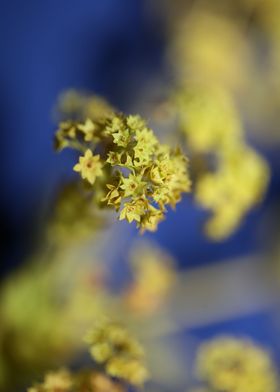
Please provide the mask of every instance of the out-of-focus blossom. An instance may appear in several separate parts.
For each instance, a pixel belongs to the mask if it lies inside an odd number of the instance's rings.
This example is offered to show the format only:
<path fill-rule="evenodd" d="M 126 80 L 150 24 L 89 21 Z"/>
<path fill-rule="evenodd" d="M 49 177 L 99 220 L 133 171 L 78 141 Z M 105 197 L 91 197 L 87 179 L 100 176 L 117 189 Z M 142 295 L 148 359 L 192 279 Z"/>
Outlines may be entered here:
<path fill-rule="evenodd" d="M 261 201 L 265 193 L 267 187 L 269 176 L 269 168 L 267 163 L 258 153 L 248 147 L 242 145 L 218 156 L 218 167 L 216 171 L 207 173 L 201 176 L 197 182 L 195 195 L 197 202 L 205 208 L 210 209 L 213 215 L 208 221 L 206 225 L 206 232 L 211 238 L 220 239 L 229 236 L 238 226 L 245 215 L 256 205 Z"/>
<path fill-rule="evenodd" d="M 180 129 L 186 138 L 186 146 L 192 158 L 192 162 L 201 161 L 200 166 L 192 165 L 194 179 L 193 184 L 195 200 L 198 204 L 212 212 L 212 217 L 207 221 L 205 229 L 208 236 L 216 240 L 221 240 L 232 234 L 240 224 L 248 212 L 261 201 L 267 188 L 270 175 L 269 167 L 265 159 L 247 144 L 241 120 L 231 95 L 225 88 L 197 83 L 181 89 L 174 97 L 174 111 L 177 112 Z"/>
<path fill-rule="evenodd" d="M 78 182 L 73 182 L 63 186 L 55 201 L 51 217 L 47 229 L 47 234 L 48 240 L 51 244 L 55 244 L 60 247 L 69 245 L 70 240 L 71 246 L 89 238 L 93 238 L 95 233 L 106 226 L 107 218 L 99 210 L 94 203 L 89 203 L 87 196 L 88 196 L 85 185 Z"/>
<path fill-rule="evenodd" d="M 118 382 L 114 381 L 105 375 L 100 372 L 92 371 L 81 371 L 77 373 L 70 373 L 68 370 L 62 369 L 55 372 L 50 372 L 46 374 L 42 383 L 37 383 L 32 387 L 28 389 L 28 392 L 123 392 L 127 389 L 123 385 Z"/>
<path fill-rule="evenodd" d="M 130 252 L 131 255 L 130 260 L 133 275 L 132 280 L 128 288 L 124 291 L 123 296 L 125 303 L 129 310 L 135 313 L 136 317 L 145 314 L 149 314 L 159 310 L 165 301 L 176 280 L 175 265 L 174 261 L 170 255 L 166 252 L 152 244 L 144 242 L 133 246 Z"/>
<path fill-rule="evenodd" d="M 148 379 L 148 372 L 144 360 L 144 352 L 141 346 L 127 331 L 121 324 L 115 323 L 107 320 L 103 322 L 97 323 L 92 332 L 88 334 L 86 341 L 90 346 L 90 352 L 93 358 L 97 363 L 102 364 L 109 375 L 119 378 L 133 385 L 141 385 Z"/>
<path fill-rule="evenodd" d="M 224 391 L 233 392 L 258 392 L 262 391 L 271 392 L 277 392 L 279 388 L 278 378 L 272 360 L 267 352 L 249 340 L 230 337 L 220 337 L 201 345 L 197 357 L 197 372 L 199 379 L 201 379 L 211 391 L 220 392 Z"/>
<path fill-rule="evenodd" d="M 194 10 L 185 13 L 174 30 L 174 34 L 170 48 L 170 61 L 173 66 L 180 84 L 191 80 L 222 85 L 233 90 L 242 88 L 247 81 L 248 70 L 252 67 L 250 48 L 248 42 L 245 38 L 245 32 L 240 29 L 238 23 L 236 23 L 225 14 L 213 12 L 205 7 L 205 9 L 194 6 Z"/>

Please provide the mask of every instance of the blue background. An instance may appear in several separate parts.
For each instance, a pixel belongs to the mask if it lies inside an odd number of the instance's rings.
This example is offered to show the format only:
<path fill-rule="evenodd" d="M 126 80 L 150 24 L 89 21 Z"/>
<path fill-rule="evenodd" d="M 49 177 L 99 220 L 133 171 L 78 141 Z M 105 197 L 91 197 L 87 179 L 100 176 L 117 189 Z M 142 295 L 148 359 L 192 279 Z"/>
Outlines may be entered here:
<path fill-rule="evenodd" d="M 0 114 L 2 174 L 1 205 L 1 219 L 4 230 L 4 256 L 1 263 L 2 276 L 19 265 L 31 249 L 40 219 L 44 219 L 41 213 L 47 206 L 47 200 L 52 198 L 57 184 L 70 175 L 73 157 L 70 152 L 57 155 L 53 152 L 52 143 L 55 127 L 51 114 L 58 95 L 62 91 L 69 88 L 85 89 L 104 96 L 121 109 L 128 111 L 138 89 L 152 77 L 166 71 L 163 62 L 164 55 L 165 33 L 159 15 L 146 12 L 144 1 L 130 0 L 92 0 L 6 1 L 2 0 L 0 18 Z M 276 218 L 279 214 L 280 172 L 279 148 L 262 150 L 271 164 L 272 178 L 268 194 L 263 205 L 251 213 L 237 233 L 224 243 L 214 244 L 206 240 L 201 233 L 201 226 L 205 217 L 204 212 L 191 206 L 190 198 L 185 199 L 178 207 L 176 212 L 169 212 L 168 218 L 161 226 L 157 234 L 152 236 L 172 252 L 177 259 L 179 268 L 186 268 L 246 255 L 269 247 L 275 231 L 280 229 Z M 277 339 L 270 313 L 263 313 L 217 325 L 198 329 L 191 332 L 203 338 L 222 331 L 250 334 L 258 340 L 274 347 Z"/>

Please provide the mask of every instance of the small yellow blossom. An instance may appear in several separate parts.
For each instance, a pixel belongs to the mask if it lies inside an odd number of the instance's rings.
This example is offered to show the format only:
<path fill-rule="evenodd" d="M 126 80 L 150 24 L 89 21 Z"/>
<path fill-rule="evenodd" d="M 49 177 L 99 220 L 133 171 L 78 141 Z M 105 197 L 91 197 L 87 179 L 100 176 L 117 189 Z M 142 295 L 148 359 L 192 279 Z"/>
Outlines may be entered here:
<path fill-rule="evenodd" d="M 156 146 L 158 142 L 153 132 L 145 126 L 144 127 L 144 122 L 142 126 L 143 127 L 136 129 L 135 134 L 135 141 L 136 139 L 138 145 L 141 145 L 148 150 L 150 150 L 150 151 Z"/>
<path fill-rule="evenodd" d="M 109 135 L 113 135 L 115 133 L 121 133 L 125 131 L 126 129 L 122 116 L 115 116 L 106 124 L 105 133 Z"/>
<path fill-rule="evenodd" d="M 122 165 L 122 159 L 123 153 L 121 153 L 113 151 L 109 151 L 108 155 L 107 156 L 106 162 L 110 164 L 111 165 Z"/>
<path fill-rule="evenodd" d="M 162 210 L 159 210 L 152 206 L 149 206 L 149 210 L 143 218 L 141 222 L 140 230 L 142 234 L 143 233 L 147 230 L 153 232 L 154 232 L 158 229 L 158 224 L 164 220 L 165 218 L 164 214 Z"/>
<path fill-rule="evenodd" d="M 85 153 L 85 155 L 79 158 L 79 163 L 74 166 L 73 170 L 77 172 L 80 172 L 82 178 L 88 180 L 89 184 L 94 184 L 96 178 L 102 175 L 102 164 L 100 161 L 100 156 L 98 155 L 93 155 L 92 151 L 88 149 Z"/>
<path fill-rule="evenodd" d="M 152 159 L 152 154 L 150 150 L 149 149 L 145 149 L 145 146 L 141 145 L 142 144 L 137 143 L 134 148 L 134 157 L 133 162 L 136 168 L 137 167 L 142 168 L 148 166 Z"/>
<path fill-rule="evenodd" d="M 127 219 L 130 224 L 134 220 L 139 223 L 141 222 L 141 218 L 145 213 L 146 207 L 146 203 L 141 199 L 140 199 L 133 201 L 124 203 L 124 206 L 120 214 L 120 220 Z"/>
<path fill-rule="evenodd" d="M 118 146 L 122 147 L 126 147 L 129 144 L 130 140 L 130 133 L 128 129 L 124 129 L 124 130 L 116 132 L 115 132 L 112 134 L 114 143 Z"/>
<path fill-rule="evenodd" d="M 117 186 L 109 184 L 107 184 L 107 189 L 108 187 L 109 191 L 106 196 L 102 199 L 102 201 L 108 203 L 106 204 L 110 206 L 114 206 L 116 210 L 118 210 L 120 206 L 121 202 L 121 196 Z"/>
<path fill-rule="evenodd" d="M 123 178 L 122 181 L 122 185 L 119 187 L 124 190 L 124 192 L 123 197 L 134 196 L 142 196 L 145 189 L 145 183 L 142 179 L 141 175 L 134 176 L 136 175 L 130 174 L 128 178 Z"/>
<path fill-rule="evenodd" d="M 145 126 L 145 121 L 138 115 L 129 115 L 127 118 L 127 124 L 131 130 L 135 131 L 136 133 L 139 129 L 143 129 Z"/>

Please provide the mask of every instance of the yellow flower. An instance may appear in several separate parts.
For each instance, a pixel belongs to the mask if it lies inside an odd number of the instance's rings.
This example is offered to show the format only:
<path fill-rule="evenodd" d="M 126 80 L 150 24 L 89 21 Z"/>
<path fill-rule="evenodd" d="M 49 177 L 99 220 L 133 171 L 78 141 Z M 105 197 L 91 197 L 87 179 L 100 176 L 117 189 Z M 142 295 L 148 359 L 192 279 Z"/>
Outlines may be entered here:
<path fill-rule="evenodd" d="M 94 184 L 96 178 L 102 175 L 102 164 L 100 161 L 100 156 L 98 155 L 93 155 L 92 151 L 88 149 L 87 151 L 86 149 L 85 155 L 79 158 L 79 163 L 74 166 L 73 170 L 77 172 L 80 172 L 82 178 L 88 180 L 89 184 Z"/>
<path fill-rule="evenodd" d="M 149 165 L 149 164 L 152 160 L 152 152 L 148 149 L 145 148 L 145 146 L 138 142 L 134 148 L 134 158 L 133 162 L 136 168 L 137 167 L 144 167 Z"/>
<path fill-rule="evenodd" d="M 145 213 L 146 209 L 145 202 L 141 199 L 140 199 L 133 201 L 124 203 L 124 206 L 120 214 L 119 220 L 128 219 L 126 220 L 130 223 L 135 220 L 136 222 L 140 223 L 141 219 L 141 218 Z"/>
<path fill-rule="evenodd" d="M 109 151 L 106 162 L 112 165 L 121 165 L 122 163 L 122 157 L 123 153 L 119 153 L 114 151 Z"/>
<path fill-rule="evenodd" d="M 129 115 L 127 118 L 127 124 L 132 131 L 137 131 L 144 128 L 145 126 L 145 121 L 138 115 Z"/>
<path fill-rule="evenodd" d="M 159 223 L 164 220 L 164 215 L 162 210 L 157 209 L 151 205 L 149 205 L 149 212 L 145 215 L 141 221 L 140 230 L 141 228 L 141 233 L 143 233 L 147 230 L 152 232 L 156 232 Z"/>
<path fill-rule="evenodd" d="M 145 183 L 142 179 L 141 175 L 134 176 L 136 175 L 130 174 L 128 178 L 122 178 L 122 185 L 119 187 L 124 190 L 124 192 L 123 197 L 134 196 L 140 196 L 143 194 L 145 187 Z"/>
<path fill-rule="evenodd" d="M 102 201 L 106 201 L 108 205 L 112 205 L 113 206 L 118 210 L 120 206 L 121 202 L 121 196 L 117 186 L 116 188 L 116 186 L 109 184 L 106 185 L 109 190 L 109 191 L 106 196 L 102 199 Z"/>
<path fill-rule="evenodd" d="M 109 135 L 113 135 L 115 133 L 120 133 L 125 130 L 125 127 L 122 116 L 116 116 L 112 118 L 106 126 L 105 131 L 105 133 Z"/>
<path fill-rule="evenodd" d="M 130 140 L 130 134 L 129 130 L 125 129 L 123 130 L 121 130 L 112 134 L 114 143 L 118 146 L 125 147 L 129 144 Z"/>
<path fill-rule="evenodd" d="M 135 133 L 135 139 L 140 146 L 140 144 L 145 148 L 152 150 L 153 146 L 154 148 L 158 142 L 154 134 L 151 130 L 146 127 L 145 127 L 141 129 L 137 129 Z"/>
<path fill-rule="evenodd" d="M 156 184 L 163 184 L 163 179 L 158 165 L 153 165 L 150 171 L 150 177 L 152 181 Z"/>

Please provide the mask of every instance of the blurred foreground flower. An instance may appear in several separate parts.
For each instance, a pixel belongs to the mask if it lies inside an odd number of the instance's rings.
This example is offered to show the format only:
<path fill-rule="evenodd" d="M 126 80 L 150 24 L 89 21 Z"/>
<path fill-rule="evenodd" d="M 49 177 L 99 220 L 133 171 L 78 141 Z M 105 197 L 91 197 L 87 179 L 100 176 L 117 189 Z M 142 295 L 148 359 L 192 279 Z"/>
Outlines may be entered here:
<path fill-rule="evenodd" d="M 133 277 L 132 281 L 129 286 L 123 293 L 123 300 L 129 311 L 135 313 L 136 316 L 148 315 L 158 311 L 165 302 L 176 281 L 175 262 L 169 254 L 153 244 L 148 242 L 135 243 L 130 252 L 130 264 L 132 269 Z"/>
<path fill-rule="evenodd" d="M 105 375 L 100 372 L 92 371 L 81 371 L 77 373 L 70 373 L 67 369 L 62 369 L 55 372 L 51 372 L 47 374 L 41 384 L 36 384 L 32 387 L 28 388 L 28 392 L 123 392 L 126 390 L 125 386 L 116 381 L 114 381 Z"/>
<path fill-rule="evenodd" d="M 148 372 L 144 363 L 144 351 L 138 342 L 128 333 L 124 327 L 117 323 L 109 321 L 104 321 L 97 324 L 90 334 L 89 333 L 86 340 L 90 345 L 90 352 L 93 358 L 96 362 L 105 366 L 106 373 L 111 376 L 116 377 L 133 385 L 141 386 L 148 379 Z"/>
<path fill-rule="evenodd" d="M 49 242 L 54 245 L 55 244 L 60 247 L 68 246 L 70 237 L 71 239 L 71 245 L 76 244 L 83 240 L 93 237 L 96 232 L 106 227 L 107 220 L 94 203 L 88 203 L 88 196 L 83 183 L 78 182 L 74 182 L 63 186 L 56 199 L 54 204 L 51 218 L 47 228 L 47 233 Z"/>
<path fill-rule="evenodd" d="M 210 210 L 212 214 L 205 227 L 207 235 L 212 239 L 219 240 L 226 238 L 234 232 L 248 212 L 263 199 L 268 185 L 270 174 L 269 167 L 265 159 L 252 148 L 247 145 L 240 118 L 230 94 L 222 87 L 197 84 L 193 83 L 192 85 L 186 86 L 174 95 L 175 105 L 174 110 L 177 110 L 180 130 L 186 138 L 186 145 L 194 162 L 198 160 L 203 163 L 198 167 L 193 164 L 195 202 L 203 207 Z"/>
<path fill-rule="evenodd" d="M 102 283 L 99 279 L 100 271 L 93 272 L 84 264 L 71 261 L 69 254 L 57 253 L 46 265 L 39 258 L 32 264 L 16 274 L 9 277 L 1 289 L 0 310 L 1 323 L 0 328 L 0 390 L 12 390 L 16 386 L 20 385 L 38 375 L 47 368 L 64 364 L 74 358 L 83 348 L 80 336 L 85 333 L 96 318 L 103 312 L 104 302 Z"/>
<path fill-rule="evenodd" d="M 268 353 L 250 341 L 245 339 L 238 339 L 230 337 L 219 337 L 209 342 L 202 344 L 198 352 L 197 359 L 197 372 L 199 379 L 205 383 L 209 391 L 218 392 L 275 392 L 279 390 L 279 381 L 272 361 Z"/>

